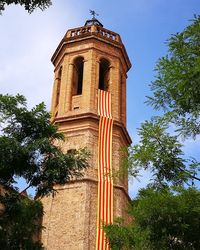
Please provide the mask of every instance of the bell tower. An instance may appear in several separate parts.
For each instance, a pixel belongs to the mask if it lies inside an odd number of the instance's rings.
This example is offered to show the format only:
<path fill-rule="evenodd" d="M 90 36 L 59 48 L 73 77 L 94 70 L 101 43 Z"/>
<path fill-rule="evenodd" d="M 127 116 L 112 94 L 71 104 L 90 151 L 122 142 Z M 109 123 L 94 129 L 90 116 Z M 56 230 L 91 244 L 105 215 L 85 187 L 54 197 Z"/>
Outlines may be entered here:
<path fill-rule="evenodd" d="M 67 137 L 62 146 L 64 152 L 86 146 L 92 155 L 89 161 L 90 166 L 85 173 L 83 178 L 55 187 L 58 192 L 54 197 L 49 196 L 42 199 L 45 213 L 43 219 L 43 225 L 45 229 L 42 234 L 42 241 L 46 250 L 82 250 L 93 249 L 102 250 L 110 248 L 103 230 L 103 223 L 112 223 L 114 218 L 119 216 L 124 217 L 129 199 L 127 174 L 116 175 L 120 171 L 121 159 L 121 149 L 130 145 L 131 140 L 126 129 L 126 84 L 127 72 L 130 68 L 131 64 L 119 34 L 106 29 L 94 16 L 92 20 L 88 20 L 83 27 L 76 28 L 68 30 L 52 57 L 52 62 L 55 67 L 55 78 L 53 88 L 51 112 L 53 123 L 58 125 L 60 130 Z"/>

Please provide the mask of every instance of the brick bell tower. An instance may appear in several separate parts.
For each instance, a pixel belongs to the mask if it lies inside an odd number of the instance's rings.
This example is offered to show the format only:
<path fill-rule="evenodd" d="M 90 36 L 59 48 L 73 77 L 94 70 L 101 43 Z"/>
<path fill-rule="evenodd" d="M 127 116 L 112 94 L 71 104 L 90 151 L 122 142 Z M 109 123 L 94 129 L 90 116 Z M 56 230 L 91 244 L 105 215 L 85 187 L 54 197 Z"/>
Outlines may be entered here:
<path fill-rule="evenodd" d="M 127 174 L 116 175 L 119 171 L 121 162 L 121 149 L 130 145 L 131 140 L 126 129 L 126 84 L 127 72 L 130 68 L 131 64 L 119 34 L 113 32 L 104 28 L 102 24 L 93 16 L 92 20 L 88 20 L 83 27 L 76 28 L 68 30 L 52 57 L 52 62 L 55 67 L 55 77 L 53 89 L 51 110 L 53 123 L 59 125 L 59 130 L 65 134 L 66 140 L 62 146 L 64 152 L 86 146 L 91 153 L 90 166 L 82 179 L 72 181 L 64 185 L 56 186 L 58 193 L 53 197 L 49 196 L 42 199 L 45 213 L 43 219 L 43 225 L 46 229 L 42 233 L 42 241 L 46 250 L 109 250 L 110 246 L 105 236 L 102 225 L 106 223 L 112 223 L 114 218 L 120 216 L 124 217 L 129 198 L 128 193 L 128 183 Z"/>

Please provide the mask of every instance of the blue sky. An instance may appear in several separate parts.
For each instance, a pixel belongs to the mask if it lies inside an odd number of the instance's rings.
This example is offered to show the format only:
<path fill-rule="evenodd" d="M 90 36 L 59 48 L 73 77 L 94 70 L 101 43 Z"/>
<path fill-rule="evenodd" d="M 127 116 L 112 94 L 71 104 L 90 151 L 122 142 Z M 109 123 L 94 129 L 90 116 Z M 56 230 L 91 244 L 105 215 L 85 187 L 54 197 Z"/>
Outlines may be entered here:
<path fill-rule="evenodd" d="M 128 130 L 133 140 L 137 143 L 138 139 L 136 129 L 145 119 L 149 119 L 155 112 L 144 104 L 145 96 L 150 94 L 148 84 L 154 79 L 154 73 L 153 69 L 158 58 L 166 54 L 167 49 L 165 41 L 170 35 L 182 30 L 189 24 L 188 20 L 192 19 L 194 14 L 200 14 L 200 4 L 199 0 L 131 0 L 117 1 L 111 0 L 107 1 L 87 0 L 77 2 L 71 0 L 65 1 L 58 0 L 53 2 L 53 6 L 43 12 L 39 10 L 30 15 L 20 6 L 11 6 L 7 7 L 0 19 L 1 40 L 0 41 L 0 92 L 13 94 L 20 93 L 26 95 L 30 108 L 43 100 L 49 109 L 50 105 L 53 79 L 53 66 L 50 61 L 52 55 L 58 44 L 68 29 L 84 25 L 85 20 L 90 18 L 89 9 L 93 9 L 100 14 L 98 18 L 103 23 L 104 27 L 120 34 L 133 66 L 128 74 L 127 85 L 127 100 Z M 185 154 L 198 156 L 199 152 L 200 140 L 195 141 L 189 140 L 185 143 Z M 140 183 L 134 180 L 130 183 L 130 192 L 131 196 L 136 194 L 138 187 L 145 185 L 149 177 L 149 173 L 144 173 Z"/>

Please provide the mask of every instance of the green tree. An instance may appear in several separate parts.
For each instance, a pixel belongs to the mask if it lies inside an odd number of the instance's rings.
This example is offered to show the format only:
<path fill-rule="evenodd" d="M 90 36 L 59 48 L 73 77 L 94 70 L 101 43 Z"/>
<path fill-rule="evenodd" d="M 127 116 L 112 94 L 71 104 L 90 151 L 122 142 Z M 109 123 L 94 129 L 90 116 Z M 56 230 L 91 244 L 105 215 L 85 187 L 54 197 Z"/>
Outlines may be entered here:
<path fill-rule="evenodd" d="M 199 51 L 200 43 L 200 16 L 195 15 L 191 25 L 187 26 L 182 32 L 177 33 L 168 39 L 167 46 L 168 44 L 168 54 L 164 57 L 160 58 L 157 63 L 155 68 L 156 76 L 155 80 L 150 85 L 152 92 L 152 97 L 149 97 L 147 103 L 151 105 L 156 109 L 161 109 L 165 111 L 165 118 L 176 125 L 180 134 L 184 136 L 192 136 L 194 137 L 200 134 L 200 90 L 199 86 L 200 78 L 200 49 Z"/>
<path fill-rule="evenodd" d="M 142 169 L 151 171 L 152 175 L 151 183 L 157 186 L 168 186 L 169 184 L 176 185 L 181 185 L 189 181 L 193 180 L 200 181 L 199 172 L 199 167 L 200 163 L 196 159 L 191 157 L 187 159 L 184 155 L 183 146 L 179 140 L 178 135 L 171 135 L 168 131 L 170 126 L 166 120 L 162 118 L 155 117 L 150 120 L 142 123 L 140 128 L 138 132 L 140 139 L 139 143 L 133 146 L 129 149 L 129 153 L 128 166 L 130 169 L 130 174 L 136 176 L 138 172 Z"/>
<path fill-rule="evenodd" d="M 165 250 L 172 249 L 181 250 L 185 249 L 190 250 L 195 250 L 199 249 L 200 243 L 199 232 L 200 234 L 200 192 L 192 188 L 187 189 L 181 188 L 173 190 L 166 188 L 159 190 L 153 188 L 141 189 L 138 195 L 132 202 L 129 211 L 130 216 L 135 219 L 128 226 L 124 225 L 121 221 L 111 226 L 106 226 L 105 229 L 109 237 L 111 245 L 113 250 L 125 249 L 129 250 L 133 249 L 138 250 L 155 250 L 160 249 Z"/>
<path fill-rule="evenodd" d="M 0 14 L 5 10 L 5 6 L 8 5 L 15 4 L 23 6 L 26 11 L 28 11 L 28 13 L 32 13 L 36 8 L 38 8 L 42 10 L 44 10 L 49 7 L 52 3 L 52 1 L 50 0 L 1 0 L 0 3 Z"/>
<path fill-rule="evenodd" d="M 155 79 L 150 85 L 152 96 L 148 98 L 147 103 L 155 109 L 163 112 L 163 116 L 155 117 L 142 123 L 138 131 L 140 138 L 140 142 L 129 149 L 129 157 L 127 163 L 131 175 L 137 176 L 141 169 L 150 170 L 152 174 L 152 178 L 147 188 L 140 191 L 136 199 L 133 200 L 129 211 L 132 222 L 128 226 L 118 222 L 113 225 L 108 225 L 105 229 L 113 249 L 146 249 L 150 250 L 159 249 L 199 249 L 200 244 L 199 240 L 200 228 L 200 191 L 194 188 L 195 184 L 194 180 L 200 181 L 200 162 L 192 157 L 187 160 L 183 150 L 183 140 L 189 138 L 195 140 L 200 133 L 200 90 L 199 86 L 200 78 L 200 16 L 194 16 L 192 23 L 181 32 L 174 35 L 167 41 L 168 49 L 168 54 L 158 60 L 155 70 L 156 74 Z M 193 188 L 186 188 L 185 184 L 192 184 Z"/>
<path fill-rule="evenodd" d="M 151 170 L 155 178 L 154 180 L 162 184 L 164 181 L 178 183 L 186 181 L 191 178 L 200 181 L 199 172 L 199 162 L 193 158 L 186 160 L 182 148 L 182 139 L 185 138 L 195 139 L 200 133 L 200 90 L 199 86 L 200 78 L 200 16 L 194 16 L 192 23 L 181 32 L 174 35 L 168 40 L 168 54 L 158 60 L 155 70 L 157 74 L 154 81 L 150 84 L 152 92 L 152 97 L 148 97 L 147 103 L 156 109 L 164 111 L 163 116 L 153 118 L 149 121 L 145 121 L 141 126 L 139 130 L 139 134 L 141 139 L 139 143 L 131 148 L 130 161 L 133 172 L 138 171 L 137 167 Z M 168 133 L 174 130 L 172 135 Z"/>
<path fill-rule="evenodd" d="M 35 201 L 30 199 L 29 198 L 12 191 L 0 197 L 0 202 L 3 206 L 0 212 L 0 241 L 1 249 L 6 250 L 19 250 L 23 249 L 32 250 L 39 250 L 43 249 L 41 244 L 38 240 L 38 235 L 41 231 L 42 227 L 40 223 L 43 213 L 42 205 L 39 201 Z"/>
<path fill-rule="evenodd" d="M 26 99 L 20 95 L 15 96 L 5 95 L 0 95 L 0 125 L 1 129 L 0 138 L 0 182 L 1 186 L 8 190 L 6 197 L 2 194 L 0 202 L 4 205 L 0 223 L 0 232 L 7 247 L 6 249 L 40 249 L 30 247 L 31 237 L 31 233 L 28 234 L 23 231 L 32 232 L 37 228 L 31 226 L 31 220 L 19 229 L 21 223 L 27 215 L 27 221 L 33 215 L 32 221 L 35 221 L 42 213 L 42 207 L 38 201 L 28 201 L 27 198 L 21 199 L 21 194 L 17 192 L 17 178 L 21 177 L 26 181 L 27 186 L 22 193 L 31 187 L 35 187 L 37 196 L 42 196 L 54 193 L 54 184 L 64 184 L 72 178 L 77 178 L 82 176 L 84 170 L 88 165 L 88 160 L 89 154 L 86 149 L 74 150 L 64 154 L 59 146 L 55 146 L 64 140 L 64 135 L 58 132 L 57 127 L 50 122 L 50 115 L 46 110 L 45 105 L 42 103 L 28 111 L 26 104 Z M 23 233 L 28 241 L 18 241 Z M 13 217 L 11 211 L 16 211 L 17 218 Z M 33 207 L 33 213 L 26 211 Z M 13 235 L 17 227 L 18 231 Z M 34 210 L 36 213 L 34 218 Z M 17 248 L 10 248 L 14 246 Z"/>

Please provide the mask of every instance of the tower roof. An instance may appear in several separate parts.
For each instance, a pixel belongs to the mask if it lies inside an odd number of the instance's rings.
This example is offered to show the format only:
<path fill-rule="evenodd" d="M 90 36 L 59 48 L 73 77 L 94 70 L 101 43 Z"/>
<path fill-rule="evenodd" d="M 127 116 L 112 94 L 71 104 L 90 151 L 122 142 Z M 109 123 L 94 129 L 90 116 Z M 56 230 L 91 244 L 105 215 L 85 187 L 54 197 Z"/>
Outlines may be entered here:
<path fill-rule="evenodd" d="M 86 21 L 84 26 L 88 26 L 95 25 L 102 27 L 103 27 L 103 25 L 100 21 L 95 18 L 90 19 L 92 20 L 88 20 Z"/>
<path fill-rule="evenodd" d="M 103 27 L 102 23 L 98 20 L 97 21 L 96 16 L 99 16 L 98 12 L 97 14 L 96 11 L 92 10 L 89 10 L 90 14 L 92 15 L 92 19 L 86 21 L 84 26 L 88 26 L 95 25 L 102 27 Z"/>

